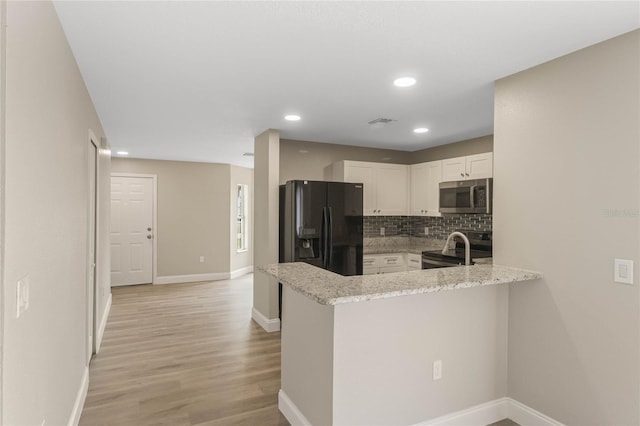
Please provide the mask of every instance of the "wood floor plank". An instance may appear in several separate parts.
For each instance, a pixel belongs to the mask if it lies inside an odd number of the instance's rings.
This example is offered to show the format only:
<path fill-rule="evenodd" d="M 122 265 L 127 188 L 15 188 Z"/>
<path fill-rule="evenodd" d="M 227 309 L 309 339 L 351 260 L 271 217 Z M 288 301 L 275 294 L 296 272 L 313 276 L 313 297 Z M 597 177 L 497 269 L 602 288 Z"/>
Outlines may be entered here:
<path fill-rule="evenodd" d="M 79 425 L 166 425 L 185 426 L 200 425 L 266 425 L 283 426 L 289 424 L 277 408 L 277 393 L 280 388 L 280 333 L 268 333 L 251 321 L 252 293 L 252 276 L 248 275 L 236 280 L 156 286 L 148 285 L 112 288 L 113 302 L 100 353 L 94 357 L 90 366 L 90 385 Z"/>

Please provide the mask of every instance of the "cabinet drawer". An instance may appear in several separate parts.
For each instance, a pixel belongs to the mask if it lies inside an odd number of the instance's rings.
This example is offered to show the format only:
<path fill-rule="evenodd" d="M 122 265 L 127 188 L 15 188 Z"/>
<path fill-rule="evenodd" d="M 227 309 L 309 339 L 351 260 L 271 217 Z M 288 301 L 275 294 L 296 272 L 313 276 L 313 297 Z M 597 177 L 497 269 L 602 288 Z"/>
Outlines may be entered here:
<path fill-rule="evenodd" d="M 402 257 L 402 255 L 395 255 L 391 256 L 386 256 L 382 257 L 380 266 L 399 266 L 404 264 Z"/>
<path fill-rule="evenodd" d="M 378 265 L 378 259 L 377 257 L 373 257 L 363 256 L 363 268 L 373 267 Z"/>
<path fill-rule="evenodd" d="M 379 268 L 377 267 L 363 267 L 363 275 L 371 275 L 376 274 L 379 272 Z"/>

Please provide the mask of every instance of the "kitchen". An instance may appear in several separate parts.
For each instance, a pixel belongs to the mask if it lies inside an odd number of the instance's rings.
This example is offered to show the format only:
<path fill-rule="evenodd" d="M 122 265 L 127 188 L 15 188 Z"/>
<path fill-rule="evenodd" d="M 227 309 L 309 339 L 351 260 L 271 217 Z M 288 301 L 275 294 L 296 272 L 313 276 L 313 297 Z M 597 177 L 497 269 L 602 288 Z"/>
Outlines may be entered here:
<path fill-rule="evenodd" d="M 255 265 L 278 264 L 278 186 L 291 179 L 330 180 L 326 167 L 343 160 L 410 165 L 493 152 L 492 263 L 543 273 L 543 279 L 333 305 L 310 305 L 309 313 L 338 312 L 335 329 L 328 314 L 318 322 L 318 340 L 335 341 L 338 366 L 335 416 L 355 416 L 348 403 L 389 417 L 394 409 L 360 392 L 353 372 L 366 367 L 369 387 L 383 397 L 387 389 L 402 389 L 403 420 L 424 422 L 475 407 L 474 413 L 499 412 L 523 424 L 640 424 L 640 298 L 637 269 L 626 271 L 633 284 L 620 283 L 614 275 L 616 260 L 638 260 L 639 240 L 638 60 L 637 4 L 625 2 L 616 7 L 631 7 L 632 26 L 607 34 L 607 3 L 526 2 L 520 18 L 502 23 L 505 32 L 464 33 L 464 19 L 490 27 L 507 3 L 486 4 L 498 10 L 479 21 L 471 3 L 439 3 L 439 7 L 459 7 L 450 26 L 432 14 L 406 13 L 407 8 L 428 6 L 418 2 L 393 5 L 394 21 L 386 12 L 367 22 L 358 21 L 363 3 L 336 3 L 331 7 L 353 9 L 327 15 L 315 41 L 329 49 L 298 64 L 290 59 L 307 51 L 288 47 L 312 33 L 293 3 L 221 3 L 214 20 L 202 13 L 185 20 L 165 8 L 180 8 L 179 2 L 135 4 L 140 20 L 116 10 L 129 7 L 127 2 L 97 4 L 61 2 L 60 9 L 98 7 L 94 21 L 79 19 L 76 33 L 92 57 L 105 61 L 107 98 L 125 102 L 114 110 L 143 131 L 126 133 L 151 142 L 156 154 L 168 138 L 180 152 L 191 141 L 221 140 L 238 159 L 255 147 Z M 65 36 L 55 6 L 47 2 L 4 2 L 0 5 L 2 56 L 2 125 L 2 256 L 4 303 L 2 350 L 2 422 L 9 424 L 77 424 L 88 379 L 86 250 L 87 246 L 87 127 L 98 137 L 124 143 L 111 116 L 99 114 L 101 97 L 93 79 L 84 78 L 88 57 L 71 50 L 72 30 Z M 554 51 L 488 80 L 466 102 L 447 103 L 426 83 L 417 98 L 437 106 L 430 110 L 411 108 L 412 122 L 393 122 L 383 129 L 371 129 L 365 124 L 376 117 L 398 117 L 367 108 L 381 104 L 365 100 L 364 74 L 379 79 L 371 92 L 388 96 L 391 111 L 411 98 L 411 91 L 393 92 L 391 77 L 399 72 L 394 53 L 402 51 L 410 57 L 429 58 L 422 49 L 478 42 L 482 34 L 495 36 L 486 43 L 502 47 L 497 57 L 484 57 L 477 48 L 461 55 L 456 49 L 446 49 L 448 61 L 458 61 L 451 77 L 462 85 L 458 72 L 471 69 L 476 77 L 487 66 L 532 50 L 537 41 Z M 480 120 L 450 120 L 450 126 L 460 130 L 448 143 L 488 135 L 481 141 L 462 143 L 470 149 L 438 155 L 452 144 L 415 152 L 423 146 L 398 146 L 402 140 L 418 141 L 437 135 L 438 127 L 422 138 L 410 133 L 414 118 L 437 116 L 439 112 L 464 111 L 489 95 L 491 101 Z M 409 222 L 373 215 L 368 239 L 435 237 L 442 242 L 450 229 L 438 234 L 440 218 L 408 212 Z M 390 129 L 403 127 L 409 136 L 394 138 L 398 149 L 355 152 L 353 147 L 328 153 L 312 141 L 345 143 L 347 122 L 373 140 L 384 139 Z M 279 329 L 277 280 L 257 272 L 252 304 L 259 323 L 271 332 Z M 244 134 L 242 141 L 229 139 L 235 121 L 221 114 L 242 109 L 223 99 L 228 95 L 251 104 L 257 93 L 270 97 L 269 108 Z M 188 22 L 218 46 L 221 54 L 188 56 L 190 49 L 165 49 L 186 33 L 172 34 L 179 22 Z M 443 22 L 448 35 L 385 52 L 389 34 L 401 35 L 408 21 L 428 30 Z M 298 124 L 281 121 L 297 94 L 317 90 Z M 470 354 L 452 344 L 446 353 L 429 352 L 436 341 L 460 335 L 477 344 Z M 102 222 L 97 236 L 107 260 L 101 259 L 100 290 L 108 292 L 108 223 Z M 30 275 L 31 307 L 16 317 L 16 283 Z M 230 77 L 251 69 L 260 74 L 259 88 L 246 89 Z M 319 368 L 316 382 L 326 405 L 334 376 Z M 258 24 L 284 30 L 279 42 L 266 47 Z M 128 28 L 159 42 L 161 49 L 144 49 L 140 38 L 126 36 Z M 339 113 L 320 119 L 327 110 L 350 111 L 350 100 L 357 100 L 357 113 L 342 121 Z M 539 12 L 542 8 L 594 8 L 592 14 Z M 594 36 L 586 43 L 572 43 L 579 22 Z M 199 122 L 210 124 L 222 133 L 201 132 L 202 140 L 189 131 Z M 198 101 L 224 100 L 219 109 L 181 97 L 170 96 L 195 92 Z M 360 277 L 368 283 L 392 284 L 392 273 Z M 111 152 L 100 144 L 100 169 L 108 175 Z M 354 61 L 365 50 L 380 59 L 377 67 Z M 303 402 L 292 400 L 309 419 L 329 415 L 329 409 L 314 414 Z M 224 67 L 231 51 L 252 61 Z M 156 88 L 150 71 L 174 73 Z M 221 19 L 227 9 L 244 8 L 242 19 Z M 463 266 L 430 271 L 400 272 L 405 276 L 425 274 L 467 269 Z M 399 354 L 423 360 L 419 371 L 398 358 Z M 169 50 L 167 63 L 138 61 Z M 119 36 L 96 39 L 112 21 Z M 210 158 L 201 153 L 195 160 L 230 161 L 226 152 Z M 182 122 L 178 132 L 156 131 L 162 125 Z M 147 99 L 161 108 L 155 113 L 135 101 Z M 116 81 L 120 71 L 133 71 L 133 80 Z M 243 325 L 266 334 L 249 320 L 250 303 Z M 263 84 L 265 77 L 284 76 L 277 84 Z M 359 38 L 381 28 L 381 39 Z M 329 72 L 326 79 L 315 80 L 312 70 Z M 160 12 L 167 25 L 157 25 L 151 18 Z M 233 72 L 215 75 L 207 64 Z M 283 377 L 293 392 L 301 384 Z M 456 373 L 473 370 L 481 375 L 461 377 Z M 477 128 L 473 135 L 462 128 L 472 122 Z M 347 26 L 336 28 L 340 17 L 349 17 Z M 187 70 L 184 80 L 175 79 L 175 72 Z M 136 119 L 131 105 L 146 113 Z M 421 323 L 429 335 L 417 337 Z M 487 270 L 487 265 L 472 265 L 475 271 Z M 351 344 L 369 349 L 359 354 Z M 219 90 L 205 91 L 220 80 Z M 413 324 L 405 335 L 401 324 Z M 292 98 L 274 100 L 282 92 Z M 468 316 L 455 315 L 465 306 Z M 113 53 L 134 53 L 110 59 Z M 203 1 L 196 8 L 214 7 Z"/>
<path fill-rule="evenodd" d="M 574 301 L 589 294 L 612 300 L 612 306 L 624 307 L 624 315 L 616 307 L 607 312 L 619 319 L 635 309 L 639 299 L 627 291 L 631 288 L 615 283 L 609 273 L 613 267 L 613 258 L 621 253 L 620 239 L 613 241 L 613 235 L 629 226 L 632 236 L 638 233 L 634 214 L 613 216 L 591 206 L 591 194 L 597 191 L 599 198 L 610 200 L 608 205 L 634 206 L 637 198 L 626 199 L 613 183 L 634 181 L 633 172 L 637 167 L 637 144 L 631 135 L 637 135 L 637 126 L 607 127 L 607 131 L 620 136 L 618 147 L 631 156 L 626 159 L 605 148 L 590 132 L 596 128 L 587 124 L 601 121 L 602 117 L 608 117 L 618 122 L 619 116 L 605 106 L 619 103 L 616 99 L 625 99 L 625 104 L 633 110 L 634 101 L 627 94 L 626 84 L 634 84 L 633 66 L 623 58 L 637 45 L 632 34 L 622 37 L 585 49 L 496 82 L 495 131 L 493 138 L 493 168 L 494 188 L 492 226 L 492 256 L 494 264 L 516 266 L 525 270 L 542 272 L 544 278 L 509 286 L 503 295 L 499 290 L 490 298 L 493 307 L 485 312 L 499 313 L 493 324 L 484 323 L 485 330 L 498 330 L 496 345 L 485 346 L 498 350 L 489 361 L 485 352 L 482 358 L 494 367 L 498 359 L 500 366 L 493 369 L 494 375 L 485 376 L 485 385 L 498 390 L 496 394 L 477 398 L 473 404 L 454 393 L 464 387 L 461 381 L 444 399 L 440 391 L 430 394 L 439 400 L 454 404 L 419 411 L 426 406 L 415 400 L 406 407 L 405 413 L 413 412 L 413 417 L 406 422 L 419 422 L 431 420 L 447 421 L 446 414 L 462 415 L 466 408 L 481 416 L 488 415 L 491 420 L 506 413 L 521 424 L 558 424 L 564 418 L 563 423 L 590 424 L 598 417 L 597 423 L 625 424 L 623 420 L 604 420 L 604 414 L 592 404 L 584 404 L 556 406 L 551 399 L 538 395 L 531 383 L 544 388 L 544 383 L 554 383 L 557 388 L 580 393 L 580 400 L 588 399 L 629 401 L 623 394 L 638 395 L 637 383 L 626 380 L 622 368 L 613 368 L 606 373 L 616 375 L 618 384 L 628 383 L 625 391 L 603 385 L 597 390 L 584 382 L 586 375 L 593 380 L 603 379 L 592 363 L 609 355 L 606 347 L 625 348 L 633 353 L 637 344 L 637 329 L 627 330 L 623 339 L 619 333 L 609 334 L 609 327 L 595 316 L 584 317 L 584 306 L 574 306 Z M 282 169 L 287 178 L 330 180 L 327 167 L 340 160 L 326 161 L 320 166 L 304 159 L 307 153 L 299 152 L 293 167 L 290 154 L 283 163 L 278 144 L 279 136 L 277 130 L 268 130 L 256 138 L 256 185 L 264 184 L 262 190 L 277 198 L 277 192 L 273 188 L 284 182 L 277 178 Z M 347 408 L 353 400 L 339 398 L 340 388 L 319 377 L 308 378 L 317 387 L 311 387 L 322 394 L 325 410 L 318 414 L 308 402 L 299 384 L 289 382 L 294 392 L 301 392 L 296 402 L 281 398 L 281 408 L 295 419 L 314 419 L 341 418 L 356 423 L 363 420 Z M 371 321 L 378 316 L 373 312 L 366 312 L 366 303 L 330 305 L 333 301 L 325 299 L 334 313 L 319 312 L 325 319 L 317 323 L 326 328 L 346 306 L 364 310 L 359 313 Z M 600 242 L 609 241 L 594 252 L 583 248 L 572 252 L 563 251 L 561 263 L 557 248 L 590 238 L 587 229 L 593 229 Z M 256 236 L 269 240 L 268 234 L 260 234 L 260 227 L 271 223 L 273 229 L 277 228 L 278 212 L 276 199 L 265 198 L 256 205 L 277 207 L 264 210 L 263 223 L 256 222 Z M 616 168 L 617 178 L 591 173 L 590 166 L 603 158 L 625 163 L 624 167 Z M 268 288 L 270 294 L 277 294 L 277 279 L 256 272 L 254 287 L 256 293 Z M 557 119 L 558 115 L 569 109 L 591 118 L 583 120 L 580 127 L 571 126 L 565 127 Z M 597 91 L 597 98 L 604 102 L 596 104 L 577 101 L 582 91 L 593 91 L 595 82 L 605 82 L 608 91 Z M 585 354 L 566 344 L 567 334 L 577 337 L 580 332 L 582 344 L 591 348 L 588 362 Z M 318 332 L 330 343 L 342 342 L 334 356 L 355 349 L 335 335 Z M 271 297 L 271 306 L 258 299 L 254 299 L 254 307 L 278 316 L 277 298 Z M 307 291 L 299 289 L 290 296 L 311 313 L 311 305 L 319 309 L 319 304 L 305 305 L 313 295 L 309 291 L 305 297 L 297 297 Z M 256 253 L 256 264 L 263 265 L 278 263 L 277 253 Z M 352 395 L 362 390 L 355 379 L 343 370 L 333 379 L 353 384 Z M 563 180 L 569 180 L 574 196 L 548 190 Z M 580 215 L 548 214 L 554 206 L 580 208 Z M 622 419 L 622 411 L 634 416 L 639 409 L 635 402 L 607 415 Z M 356 321 L 345 327 L 353 338 L 367 325 Z M 591 366 L 586 373 L 581 371 L 581 363 L 565 362 L 565 356 L 580 357 Z M 636 371 L 638 363 L 636 358 L 624 355 L 618 361 Z M 575 98 L 557 96 L 558 87 L 566 87 L 569 83 Z M 566 313 L 571 312 L 571 320 L 563 320 L 556 311 L 556 303 L 562 303 Z M 334 371 L 328 353 L 317 365 L 325 365 L 324 373 Z M 583 383 L 580 389 L 558 378 L 568 375 Z M 567 163 L 581 171 L 579 175 L 568 176 L 563 172 Z M 382 241 L 385 237 L 372 237 L 383 227 L 382 222 L 370 228 L 370 237 Z M 620 69 L 630 70 L 625 79 L 619 80 L 615 77 Z M 298 371 L 314 371 L 309 364 L 298 363 Z M 482 153 L 482 151 L 435 158 L 443 159 Z M 535 116 L 536 121 L 516 114 L 521 110 Z M 456 323 L 453 318 L 441 317 L 442 323 L 448 325 Z M 388 312 L 404 313 L 405 306 L 396 306 Z M 283 358 L 286 352 L 286 326 L 283 330 Z M 396 385 L 411 387 L 413 382 L 408 378 Z M 551 339 L 558 348 L 537 344 Z M 596 275 L 585 265 L 601 265 Z M 304 171 L 298 174 L 286 172 L 288 166 Z M 566 143 L 567 133 L 572 141 L 582 140 L 579 149 L 575 143 Z M 369 322 L 384 333 L 384 324 Z M 434 356 L 423 361 L 430 365 L 439 358 Z M 306 145 L 301 145 L 299 151 L 314 152 Z M 545 131 L 538 120 L 542 120 L 552 132 Z M 350 286 L 362 290 L 363 286 L 353 281 Z M 362 367 L 374 372 L 375 367 L 366 363 Z M 400 326 L 393 318 L 384 317 L 393 325 Z M 425 325 L 423 332 L 432 332 L 434 327 Z M 636 120 L 624 113 L 628 124 Z M 285 292 L 284 322 L 288 306 Z M 423 387 L 432 380 L 428 373 L 428 379 L 422 382 Z M 585 64 L 589 64 L 590 72 L 584 74 Z M 446 377 L 446 359 L 441 373 Z M 426 221 L 443 219 L 424 216 Z M 550 102 L 556 104 L 558 109 L 548 108 Z M 625 244 L 629 249 L 634 243 L 629 240 Z M 309 277 L 319 275 L 305 270 Z M 380 278 L 388 284 L 393 284 L 388 278 Z M 340 328 L 328 328 L 338 334 Z M 578 74 L 583 74 L 584 79 L 576 80 Z M 618 55 L 609 56 L 611 51 L 617 51 Z M 548 293 L 551 284 L 554 297 Z M 588 226 L 580 217 L 588 218 Z M 491 306 L 485 298 L 485 308 Z M 386 412 L 380 416 L 398 414 Z M 461 336 L 465 336 L 463 329 L 458 331 Z M 602 339 L 610 342 L 601 346 Z M 379 345 L 369 349 L 381 350 Z M 394 277 L 381 273 L 380 277 Z M 384 374 L 385 380 L 394 378 Z M 270 324 L 278 324 L 276 318 Z M 283 384 L 287 374 L 283 372 Z M 419 228 L 413 237 L 420 233 Z"/>

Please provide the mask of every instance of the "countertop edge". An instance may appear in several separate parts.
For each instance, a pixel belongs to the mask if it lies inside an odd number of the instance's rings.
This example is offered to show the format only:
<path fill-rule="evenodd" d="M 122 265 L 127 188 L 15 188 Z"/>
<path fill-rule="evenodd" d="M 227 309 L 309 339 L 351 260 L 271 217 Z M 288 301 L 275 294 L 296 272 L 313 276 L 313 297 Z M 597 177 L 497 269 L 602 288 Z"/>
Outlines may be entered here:
<path fill-rule="evenodd" d="M 359 294 L 333 297 L 321 294 L 313 288 L 309 288 L 302 281 L 305 277 L 293 279 L 285 273 L 279 275 L 278 270 L 280 264 L 258 266 L 257 269 L 275 278 L 280 282 L 300 294 L 322 305 L 337 305 L 404 296 L 424 294 L 428 293 L 503 284 L 517 283 L 541 279 L 544 275 L 540 272 L 501 265 L 480 265 L 443 268 L 448 270 L 457 269 L 457 273 L 461 272 L 461 268 L 471 268 L 463 273 L 468 279 L 445 284 L 429 285 L 428 281 L 434 276 L 425 274 L 423 286 L 366 292 Z M 322 275 L 324 286 L 323 290 L 334 288 L 338 291 L 342 288 L 354 283 L 355 279 L 362 280 L 362 276 L 356 277 L 344 276 L 303 263 L 281 264 L 289 270 L 297 268 L 310 271 Z M 402 280 L 411 277 L 410 283 L 414 283 L 421 273 L 433 274 L 434 270 L 430 273 L 425 270 L 418 270 L 388 274 L 370 279 L 383 283 L 387 281 L 393 283 L 394 278 Z M 468 276 L 480 272 L 486 273 L 489 268 L 491 277 L 483 279 L 474 279 Z"/>

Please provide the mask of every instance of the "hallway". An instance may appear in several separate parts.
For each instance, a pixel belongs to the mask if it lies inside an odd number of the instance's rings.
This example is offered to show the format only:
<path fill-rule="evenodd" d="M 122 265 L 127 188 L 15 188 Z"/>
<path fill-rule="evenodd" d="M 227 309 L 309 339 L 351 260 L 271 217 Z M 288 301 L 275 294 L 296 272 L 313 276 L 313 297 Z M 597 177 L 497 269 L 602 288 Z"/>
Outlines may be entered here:
<path fill-rule="evenodd" d="M 100 352 L 91 362 L 89 389 L 81 419 L 81 425 L 289 425 L 277 409 L 277 393 L 280 387 L 280 333 L 267 333 L 250 319 L 253 274 L 249 274 L 235 280 L 169 285 L 118 287 L 112 289 L 113 303 Z"/>

